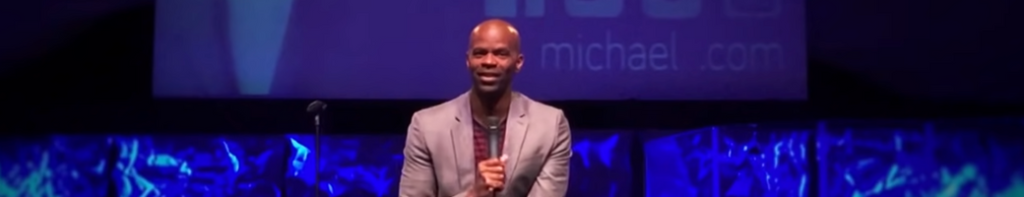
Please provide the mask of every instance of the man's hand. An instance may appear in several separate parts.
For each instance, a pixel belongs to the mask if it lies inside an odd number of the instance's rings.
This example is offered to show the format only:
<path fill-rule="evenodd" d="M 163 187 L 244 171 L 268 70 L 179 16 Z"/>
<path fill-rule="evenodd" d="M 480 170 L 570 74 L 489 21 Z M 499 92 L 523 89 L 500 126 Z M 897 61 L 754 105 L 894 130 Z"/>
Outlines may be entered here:
<path fill-rule="evenodd" d="M 499 190 L 504 187 L 505 175 L 505 162 L 508 156 L 503 156 L 500 158 L 494 158 L 490 159 L 480 162 L 477 166 L 479 178 L 482 178 L 483 181 L 479 185 L 481 189 L 487 189 L 485 191 L 489 191 L 491 192 Z"/>

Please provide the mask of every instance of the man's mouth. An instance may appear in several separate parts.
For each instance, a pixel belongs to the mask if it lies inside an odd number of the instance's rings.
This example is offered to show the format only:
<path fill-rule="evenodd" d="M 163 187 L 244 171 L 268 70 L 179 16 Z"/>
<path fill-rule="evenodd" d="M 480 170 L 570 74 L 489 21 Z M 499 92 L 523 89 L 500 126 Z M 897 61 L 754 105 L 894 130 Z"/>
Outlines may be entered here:
<path fill-rule="evenodd" d="M 478 76 L 481 82 L 487 84 L 491 84 L 496 83 L 499 79 L 501 75 L 496 73 L 477 73 Z"/>

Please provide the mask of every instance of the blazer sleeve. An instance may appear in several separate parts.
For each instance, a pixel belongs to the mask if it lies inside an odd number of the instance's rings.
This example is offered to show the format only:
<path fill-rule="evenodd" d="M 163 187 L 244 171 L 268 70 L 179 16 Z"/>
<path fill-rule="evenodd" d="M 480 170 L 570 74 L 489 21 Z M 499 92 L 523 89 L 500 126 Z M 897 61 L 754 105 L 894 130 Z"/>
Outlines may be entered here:
<path fill-rule="evenodd" d="M 398 196 L 405 197 L 433 197 L 437 195 L 437 185 L 435 175 L 433 169 L 432 160 L 424 138 L 424 135 L 419 126 L 418 113 L 413 115 L 409 126 L 403 153 L 404 158 L 399 185 Z"/>
<path fill-rule="evenodd" d="M 572 155 L 571 144 L 571 133 L 568 121 L 561 110 L 558 112 L 558 119 L 557 134 L 553 142 L 551 152 L 543 165 L 541 171 L 528 196 L 533 197 L 561 197 L 566 195 L 569 177 L 569 163 Z"/>

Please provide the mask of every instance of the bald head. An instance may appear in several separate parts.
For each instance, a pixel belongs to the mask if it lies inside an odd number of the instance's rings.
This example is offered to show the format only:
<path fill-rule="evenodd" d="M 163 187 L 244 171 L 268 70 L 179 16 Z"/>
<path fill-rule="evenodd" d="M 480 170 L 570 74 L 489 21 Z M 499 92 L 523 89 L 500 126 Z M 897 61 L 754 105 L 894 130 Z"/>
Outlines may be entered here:
<path fill-rule="evenodd" d="M 520 40 L 518 30 L 513 25 L 506 21 L 499 19 L 492 19 L 481 22 L 473 29 L 470 36 L 470 47 L 472 48 L 474 43 L 476 43 L 482 40 L 497 39 L 508 41 L 509 48 L 517 52 L 520 50 Z"/>
<path fill-rule="evenodd" d="M 466 64 L 474 80 L 474 92 L 477 94 L 485 94 L 500 95 L 505 93 L 509 93 L 512 80 L 514 75 L 519 72 L 523 64 L 523 56 L 520 50 L 520 41 L 518 31 L 509 23 L 503 20 L 495 19 L 491 19 L 481 23 L 474 28 L 470 36 Z"/>

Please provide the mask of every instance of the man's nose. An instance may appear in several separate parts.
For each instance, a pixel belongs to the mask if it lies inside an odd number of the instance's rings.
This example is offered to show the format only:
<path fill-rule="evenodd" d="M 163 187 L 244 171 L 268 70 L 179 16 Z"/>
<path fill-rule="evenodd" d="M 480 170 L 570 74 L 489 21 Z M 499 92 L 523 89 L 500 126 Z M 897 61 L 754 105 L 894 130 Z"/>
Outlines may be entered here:
<path fill-rule="evenodd" d="M 491 68 L 496 67 L 498 66 L 498 62 L 497 58 L 493 55 L 487 55 L 483 60 L 481 66 L 487 68 Z"/>

